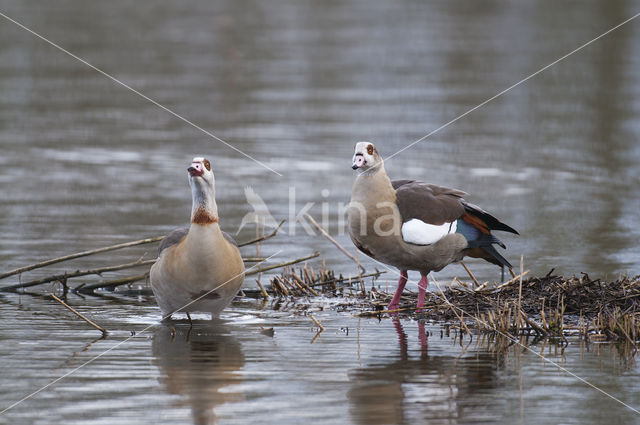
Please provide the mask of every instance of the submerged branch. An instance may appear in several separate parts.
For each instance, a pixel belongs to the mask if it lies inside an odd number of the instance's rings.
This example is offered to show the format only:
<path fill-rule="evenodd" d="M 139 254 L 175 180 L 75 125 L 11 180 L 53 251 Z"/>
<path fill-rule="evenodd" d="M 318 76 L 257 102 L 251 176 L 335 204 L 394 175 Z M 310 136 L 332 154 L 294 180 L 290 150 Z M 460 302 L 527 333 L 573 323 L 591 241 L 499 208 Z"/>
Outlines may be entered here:
<path fill-rule="evenodd" d="M 156 242 L 164 238 L 164 236 L 158 236 L 156 237 L 150 238 L 124 243 L 109 246 L 77 253 L 56 258 L 33 264 L 19 268 L 0 274 L 0 279 L 19 274 L 31 270 L 66 261 L 99 253 L 111 251 L 123 248 Z"/>
<path fill-rule="evenodd" d="M 75 288 L 73 291 L 74 292 L 85 294 L 92 294 L 96 289 L 113 288 L 123 285 L 133 283 L 139 281 L 144 280 L 149 277 L 149 272 L 144 274 L 136 275 L 123 278 L 119 279 L 115 279 L 97 283 L 86 285 L 81 285 Z"/>
<path fill-rule="evenodd" d="M 92 255 L 140 245 L 152 243 L 160 241 L 166 236 L 164 235 L 132 241 L 71 254 L 51 259 L 14 269 L 0 274 L 1 279 L 20 274 L 24 272 L 75 259 Z M 268 235 L 239 244 L 238 246 L 243 246 L 252 244 L 269 239 L 275 236 L 285 220 L 282 220 L 274 231 Z M 4 288 L 0 288 L 0 291 L 5 290 L 13 290 L 17 288 L 37 285 L 41 283 L 46 283 L 47 281 L 31 281 L 21 285 L 12 285 Z M 242 259 L 246 262 L 259 262 L 265 260 L 257 257 L 249 257 Z M 64 276 L 58 278 L 52 277 L 49 281 L 62 279 Z M 65 277 L 75 277 L 70 274 Z M 154 260 L 149 260 L 150 265 Z M 94 273 L 85 273 L 88 274 L 96 274 Z M 106 271 L 113 271 L 111 270 L 103 270 Z M 78 274 L 77 277 L 83 274 Z"/>
<path fill-rule="evenodd" d="M 70 278 L 88 275 L 100 274 L 106 272 L 116 271 L 135 267 L 153 264 L 156 261 L 154 260 L 137 261 L 135 262 L 87 270 L 78 270 L 74 272 L 55 275 L 50 276 L 22 283 L 1 287 L 0 291 L 14 291 L 21 288 L 26 288 L 50 282 L 57 281 L 66 282 L 66 280 Z"/>

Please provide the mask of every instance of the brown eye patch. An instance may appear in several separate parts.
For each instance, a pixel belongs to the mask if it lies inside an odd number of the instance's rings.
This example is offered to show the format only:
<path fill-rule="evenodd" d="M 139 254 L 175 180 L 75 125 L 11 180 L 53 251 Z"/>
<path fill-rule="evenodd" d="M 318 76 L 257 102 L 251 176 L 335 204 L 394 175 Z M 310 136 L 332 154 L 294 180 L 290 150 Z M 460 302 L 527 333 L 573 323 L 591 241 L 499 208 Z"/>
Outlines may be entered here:
<path fill-rule="evenodd" d="M 374 151 L 373 145 L 369 144 L 367 147 L 367 153 L 370 155 L 372 155 Z"/>
<path fill-rule="evenodd" d="M 211 170 L 211 166 L 209 160 L 205 159 L 203 162 L 206 169 L 209 171 Z"/>

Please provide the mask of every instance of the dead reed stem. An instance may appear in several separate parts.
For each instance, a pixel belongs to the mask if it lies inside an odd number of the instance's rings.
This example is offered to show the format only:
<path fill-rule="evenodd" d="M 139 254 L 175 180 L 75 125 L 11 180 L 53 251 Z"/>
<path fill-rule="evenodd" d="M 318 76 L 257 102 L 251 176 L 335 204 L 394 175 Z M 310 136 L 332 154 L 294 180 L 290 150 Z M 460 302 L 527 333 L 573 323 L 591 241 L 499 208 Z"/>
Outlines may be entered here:
<path fill-rule="evenodd" d="M 516 322 L 516 335 L 520 334 L 519 333 L 519 329 L 521 321 L 521 308 L 522 292 L 523 274 L 524 276 L 523 269 L 523 255 L 521 255 L 520 264 L 519 290 L 518 299 L 518 312 Z"/>
<path fill-rule="evenodd" d="M 489 282 L 486 282 L 476 288 L 474 288 L 474 292 L 480 292 L 484 290 L 489 284 Z"/>
<path fill-rule="evenodd" d="M 306 213 L 305 216 L 318 230 L 319 232 L 333 244 L 344 254 L 353 261 L 354 261 L 362 273 L 366 273 L 365 269 L 359 262 L 357 258 L 350 253 L 343 247 L 320 226 L 313 218 L 310 214 Z"/>
<path fill-rule="evenodd" d="M 309 316 L 312 320 L 319 328 L 321 332 L 325 330 L 324 326 L 311 314 L 309 314 Z"/>
<path fill-rule="evenodd" d="M 460 261 L 460 263 L 465 270 L 468 274 L 474 283 L 475 288 L 481 285 L 479 283 L 471 271 L 467 267 L 464 263 L 465 262 Z"/>
<path fill-rule="evenodd" d="M 96 329 L 102 332 L 103 336 L 106 336 L 108 333 L 108 331 L 86 317 L 73 308 L 67 304 L 62 300 L 53 294 L 49 294 L 52 298 L 61 304 L 66 308 L 79 317 L 87 323 Z"/>
<path fill-rule="evenodd" d="M 264 272 L 270 270 L 283 267 L 289 265 L 295 264 L 307 260 L 318 257 L 320 254 L 317 252 L 311 255 L 286 262 L 281 263 L 261 268 L 256 269 L 244 274 L 247 276 L 256 274 Z"/>
<path fill-rule="evenodd" d="M 499 290 L 519 280 L 522 281 L 522 277 L 527 276 L 525 275 L 529 274 L 530 270 L 526 270 L 528 271 L 521 272 L 521 274 L 513 277 L 513 278 L 499 285 L 495 288 L 493 289 L 498 290 Z"/>
<path fill-rule="evenodd" d="M 434 283 L 440 292 L 440 294 L 443 299 L 450 308 L 451 310 L 459 320 L 462 326 L 468 334 L 471 334 L 467 326 L 460 315 L 456 312 L 456 307 L 451 304 L 442 290 L 439 284 L 433 276 L 433 273 L 432 275 L 432 279 Z"/>
<path fill-rule="evenodd" d="M 268 293 L 267 292 L 263 286 L 260 282 L 259 279 L 256 279 L 256 282 L 259 287 L 261 291 L 261 293 L 264 299 L 268 299 L 269 297 Z"/>
<path fill-rule="evenodd" d="M 320 295 L 315 290 L 296 275 L 292 273 L 291 275 L 290 275 L 292 279 L 298 283 L 298 285 L 302 287 L 313 295 L 316 296 Z"/>
<path fill-rule="evenodd" d="M 241 247 L 253 244 L 267 240 L 275 236 L 279 230 L 286 220 L 282 219 L 278 225 L 270 234 L 258 237 L 254 239 L 240 243 L 238 243 L 238 247 Z"/>

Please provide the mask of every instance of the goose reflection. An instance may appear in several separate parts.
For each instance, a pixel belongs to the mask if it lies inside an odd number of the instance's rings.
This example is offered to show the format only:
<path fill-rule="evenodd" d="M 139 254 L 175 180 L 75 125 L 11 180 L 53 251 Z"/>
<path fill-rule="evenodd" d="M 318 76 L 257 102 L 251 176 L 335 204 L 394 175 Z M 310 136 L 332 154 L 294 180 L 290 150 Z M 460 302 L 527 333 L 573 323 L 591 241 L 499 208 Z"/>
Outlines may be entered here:
<path fill-rule="evenodd" d="M 215 408 L 222 404 L 241 400 L 243 395 L 226 391 L 219 391 L 224 387 L 239 383 L 241 379 L 239 375 L 234 373 L 244 366 L 245 361 L 240 342 L 231 335 L 228 328 L 219 322 L 194 323 L 193 329 L 186 325 L 163 324 L 157 328 L 153 338 L 152 350 L 155 364 L 159 367 L 162 373 L 161 381 L 169 394 L 176 394 L 182 397 L 179 405 L 190 406 L 194 425 L 218 423 Z"/>
<path fill-rule="evenodd" d="M 420 351 L 415 354 L 411 353 L 408 348 L 407 336 L 399 319 L 395 318 L 393 322 L 399 341 L 399 355 L 393 358 L 387 357 L 378 362 L 356 369 L 350 373 L 351 386 L 347 395 L 351 406 L 350 410 L 353 422 L 365 424 L 422 423 L 434 421 L 453 423 L 468 421 L 499 420 L 499 418 L 490 418 L 495 409 L 488 410 L 489 401 L 478 403 L 482 398 L 482 393 L 497 386 L 496 365 L 495 357 L 487 353 L 478 353 L 474 356 L 457 357 L 444 355 L 429 355 L 427 349 L 427 340 L 423 325 L 419 325 L 419 332 L 425 336 L 419 339 Z"/>

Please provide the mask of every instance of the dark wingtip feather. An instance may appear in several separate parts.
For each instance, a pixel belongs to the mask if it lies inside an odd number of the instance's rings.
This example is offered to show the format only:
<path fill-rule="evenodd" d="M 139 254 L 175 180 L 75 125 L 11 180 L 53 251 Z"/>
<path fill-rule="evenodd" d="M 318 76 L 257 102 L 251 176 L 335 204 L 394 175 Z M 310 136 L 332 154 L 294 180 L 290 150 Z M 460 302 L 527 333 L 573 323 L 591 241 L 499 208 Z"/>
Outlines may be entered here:
<path fill-rule="evenodd" d="M 499 239 L 493 235 L 491 235 L 492 241 L 490 242 L 497 244 L 504 249 L 506 249 L 506 245 Z"/>
<path fill-rule="evenodd" d="M 512 233 L 518 235 L 520 235 L 519 232 L 508 225 L 497 220 L 500 226 L 501 227 L 497 227 L 493 228 L 495 230 L 504 231 Z"/>
<path fill-rule="evenodd" d="M 488 227 L 492 230 L 504 231 L 519 235 L 519 232 L 514 229 L 510 226 L 504 223 L 478 206 L 467 202 L 463 200 L 463 205 L 466 211 L 470 214 L 478 217 L 484 221 Z"/>
<path fill-rule="evenodd" d="M 489 245 L 490 246 L 483 246 L 482 249 L 484 250 L 500 263 L 500 265 L 510 268 L 513 268 L 509 261 L 504 258 L 493 246 Z"/>

